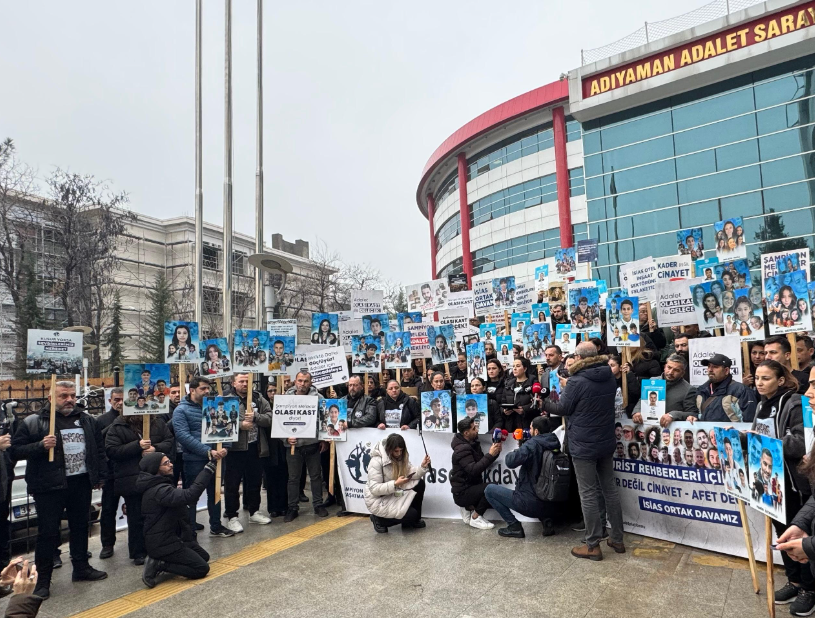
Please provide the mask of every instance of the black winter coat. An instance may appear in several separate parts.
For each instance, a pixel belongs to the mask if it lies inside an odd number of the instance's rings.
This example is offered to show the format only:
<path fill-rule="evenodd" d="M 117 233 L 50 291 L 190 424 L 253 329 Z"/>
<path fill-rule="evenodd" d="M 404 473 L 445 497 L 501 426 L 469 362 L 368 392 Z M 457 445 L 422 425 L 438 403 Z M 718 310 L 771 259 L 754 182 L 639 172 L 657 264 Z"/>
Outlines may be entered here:
<path fill-rule="evenodd" d="M 484 454 L 478 439 L 473 442 L 468 442 L 460 433 L 456 433 L 452 439 L 451 446 L 453 450 L 452 461 L 452 468 L 449 476 L 452 494 L 456 497 L 470 487 L 483 483 L 483 474 L 496 459 L 490 453 Z"/>
<path fill-rule="evenodd" d="M 121 416 L 114 420 L 106 432 L 105 441 L 105 448 L 107 456 L 112 463 L 113 469 L 114 490 L 117 495 L 128 496 L 137 494 L 136 487 L 136 481 L 140 472 L 139 466 L 143 452 L 138 442 L 142 439 L 140 426 L 137 431 L 125 417 Z M 174 439 L 165 422 L 159 418 L 153 418 L 150 427 L 150 440 L 155 450 L 169 456 Z"/>
<path fill-rule="evenodd" d="M 504 386 L 502 403 L 507 404 L 513 404 L 523 409 L 523 414 L 514 413 L 507 415 L 502 413 L 500 422 L 499 420 L 500 427 L 511 432 L 518 428 L 529 428 L 532 419 L 540 414 L 538 410 L 532 408 L 533 396 L 532 389 L 532 385 L 538 381 L 537 376 L 533 375 L 529 375 L 523 383 L 518 384 L 515 375 L 510 375 L 506 380 Z"/>
<path fill-rule="evenodd" d="M 385 411 L 401 408 L 402 412 L 399 427 L 407 425 L 411 429 L 415 429 L 418 425 L 420 421 L 420 408 L 417 401 L 403 392 L 401 392 L 395 401 L 387 394 L 377 402 L 378 424 L 386 424 Z"/>
<path fill-rule="evenodd" d="M 62 441 L 60 432 L 56 430 L 56 443 L 54 461 L 49 463 L 49 451 L 44 448 L 41 443 L 45 436 L 49 434 L 50 418 L 50 404 L 46 403 L 40 413 L 28 416 L 18 427 L 12 439 L 10 454 L 14 461 L 27 460 L 25 476 L 28 492 L 32 494 L 67 489 Z M 89 414 L 77 408 L 71 415 L 76 415 L 85 435 L 85 460 L 88 477 L 92 487 L 108 478 L 108 465 L 104 445 L 99 426 Z"/>
<path fill-rule="evenodd" d="M 547 506 L 553 504 L 540 500 L 535 493 L 534 487 L 541 470 L 543 454 L 545 450 L 554 450 L 562 448 L 560 442 L 554 434 L 547 433 L 538 435 L 528 440 L 516 450 L 507 454 L 505 458 L 505 465 L 509 468 L 521 467 L 512 500 L 512 509 L 529 517 L 545 517 L 550 516 Z"/>
<path fill-rule="evenodd" d="M 138 493 L 142 493 L 142 512 L 145 544 L 148 555 L 152 558 L 160 559 L 184 548 L 185 544 L 195 540 L 189 521 L 189 505 L 195 505 L 209 483 L 214 472 L 208 463 L 187 489 L 174 488 L 172 476 L 156 475 L 141 471 L 135 484 Z"/>
<path fill-rule="evenodd" d="M 615 425 L 615 400 L 617 385 L 613 374 L 607 363 L 609 357 L 601 355 L 578 360 L 571 366 L 569 378 L 557 403 L 544 398 L 542 407 L 548 413 L 567 417 L 566 439 L 568 452 L 574 457 L 581 459 L 598 459 L 610 456 L 614 453 L 616 444 L 614 429 Z"/>

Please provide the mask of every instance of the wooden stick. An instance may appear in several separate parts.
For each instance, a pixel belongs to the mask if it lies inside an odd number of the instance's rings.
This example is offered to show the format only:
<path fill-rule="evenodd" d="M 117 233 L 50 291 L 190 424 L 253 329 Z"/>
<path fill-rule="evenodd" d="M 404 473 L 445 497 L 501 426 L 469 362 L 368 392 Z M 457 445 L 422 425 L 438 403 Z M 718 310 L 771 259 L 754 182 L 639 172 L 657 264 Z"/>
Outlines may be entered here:
<path fill-rule="evenodd" d="M 284 376 L 280 375 L 278 376 L 277 377 L 277 394 L 283 394 L 284 384 Z"/>
<path fill-rule="evenodd" d="M 143 426 L 142 428 L 143 432 L 142 439 L 146 440 L 150 440 L 150 433 L 151 415 L 147 414 L 143 415 Z"/>
<path fill-rule="evenodd" d="M 621 371 L 622 377 L 622 386 L 623 406 L 627 408 L 628 402 L 628 392 L 627 375 Z M 627 347 L 622 347 L 622 362 L 624 366 L 628 361 L 629 356 Z"/>
<path fill-rule="evenodd" d="M 181 362 L 178 369 L 180 393 L 182 400 L 186 395 L 186 388 L 185 386 L 186 382 L 186 378 L 185 365 Z"/>
<path fill-rule="evenodd" d="M 769 516 L 765 516 L 766 565 L 767 573 L 767 600 L 770 618 L 775 618 L 774 582 L 772 539 L 773 529 L 772 524 L 772 520 Z"/>
<path fill-rule="evenodd" d="M 685 325 L 681 325 L 680 328 L 680 333 L 685 333 Z"/>
<path fill-rule="evenodd" d="M 56 385 L 57 379 L 56 374 L 51 375 L 50 396 L 50 408 L 49 435 L 55 435 L 55 424 L 56 402 Z M 55 448 L 49 449 L 49 462 L 54 462 Z"/>
<path fill-rule="evenodd" d="M 790 360 L 792 369 L 799 370 L 799 363 L 797 355 L 796 344 L 796 335 L 793 333 L 788 333 L 787 337 L 791 347 L 791 355 Z"/>
<path fill-rule="evenodd" d="M 396 379 L 400 384 L 401 386 L 401 370 L 402 369 L 398 368 L 396 370 Z"/>
<path fill-rule="evenodd" d="M 248 376 L 248 380 L 247 403 L 247 409 L 251 408 L 252 397 L 253 387 L 253 373 L 249 371 Z"/>
<path fill-rule="evenodd" d="M 744 341 L 741 342 L 743 361 L 743 375 L 745 376 L 749 374 L 750 366 L 750 354 L 749 349 L 748 342 Z"/>
<path fill-rule="evenodd" d="M 214 503 L 217 504 L 221 501 L 221 490 L 222 468 L 222 459 L 218 459 L 216 464 L 215 483 L 215 492 Z M 222 443 L 220 441 L 217 445 L 217 450 L 221 451 L 222 447 Z"/>
<path fill-rule="evenodd" d="M 368 397 L 370 388 L 369 387 L 369 382 L 368 375 L 364 373 L 364 378 L 365 390 L 364 390 L 366 397 L 367 395 Z M 292 454 L 294 454 L 293 452 L 292 450 Z"/>
<path fill-rule="evenodd" d="M 335 450 L 335 442 L 332 440 L 330 443 L 330 463 L 329 472 L 328 489 L 328 493 L 332 495 L 334 494 L 334 486 L 335 464 L 336 451 Z"/>
<path fill-rule="evenodd" d="M 510 318 L 509 314 L 505 309 L 504 314 L 505 335 L 511 335 Z"/>
<path fill-rule="evenodd" d="M 220 378 L 216 378 L 215 382 L 216 384 L 216 389 L 219 396 L 222 396 L 223 394 L 222 378 L 218 377 Z"/>
<path fill-rule="evenodd" d="M 758 595 L 760 591 L 760 587 L 752 541 L 744 500 L 737 500 L 740 515 L 743 529 L 748 557 L 750 571 L 751 573 L 754 591 Z"/>

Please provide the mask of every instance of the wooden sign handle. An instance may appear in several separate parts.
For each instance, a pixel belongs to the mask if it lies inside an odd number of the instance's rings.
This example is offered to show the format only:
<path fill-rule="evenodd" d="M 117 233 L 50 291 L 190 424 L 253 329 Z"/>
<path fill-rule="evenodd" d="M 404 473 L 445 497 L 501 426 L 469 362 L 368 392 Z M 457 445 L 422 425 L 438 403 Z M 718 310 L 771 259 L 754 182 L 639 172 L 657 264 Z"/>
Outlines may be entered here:
<path fill-rule="evenodd" d="M 787 337 L 791 347 L 791 355 L 790 360 L 792 369 L 796 370 L 800 369 L 797 355 L 796 344 L 796 335 L 793 333 L 788 333 Z"/>
<path fill-rule="evenodd" d="M 627 376 L 623 371 L 621 367 L 621 379 L 623 402 L 623 406 L 626 407 L 628 406 L 628 399 L 629 395 L 628 391 Z M 622 352 L 622 362 L 624 366 L 628 361 L 629 352 L 627 347 L 623 347 Z"/>
<path fill-rule="evenodd" d="M 737 500 L 740 515 L 744 534 L 747 553 L 754 591 L 758 595 L 760 591 L 760 587 L 752 541 L 744 500 Z"/>
<path fill-rule="evenodd" d="M 511 335 L 510 318 L 509 314 L 505 309 L 504 314 L 505 335 Z"/>
<path fill-rule="evenodd" d="M 214 503 L 216 504 L 220 503 L 221 497 L 221 490 L 222 468 L 222 459 L 219 459 L 216 464 L 215 483 L 215 494 Z M 222 443 L 220 441 L 217 445 L 217 450 L 221 451 L 222 447 Z"/>
<path fill-rule="evenodd" d="M 741 342 L 743 361 L 743 375 L 745 376 L 750 374 L 750 354 L 749 349 L 748 342 L 745 341 Z"/>
<path fill-rule="evenodd" d="M 145 440 L 150 440 L 150 429 L 151 419 L 149 414 L 145 414 L 141 416 L 143 416 L 142 439 Z"/>
<path fill-rule="evenodd" d="M 335 442 L 332 440 L 330 443 L 330 464 L 329 469 L 328 492 L 329 494 L 334 495 L 334 486 L 335 464 L 336 453 L 335 446 Z"/>
<path fill-rule="evenodd" d="M 182 400 L 186 395 L 186 376 L 185 365 L 182 363 L 180 363 L 178 368 L 180 395 Z"/>
<path fill-rule="evenodd" d="M 219 377 L 218 379 L 217 377 L 215 381 L 216 385 L 216 389 L 219 396 L 223 396 L 223 392 L 222 379 Z"/>
<path fill-rule="evenodd" d="M 51 376 L 50 395 L 50 404 L 49 435 L 55 435 L 55 424 L 56 402 L 56 385 L 57 379 L 56 374 Z M 55 447 L 49 450 L 49 462 L 53 462 L 55 454 Z"/>

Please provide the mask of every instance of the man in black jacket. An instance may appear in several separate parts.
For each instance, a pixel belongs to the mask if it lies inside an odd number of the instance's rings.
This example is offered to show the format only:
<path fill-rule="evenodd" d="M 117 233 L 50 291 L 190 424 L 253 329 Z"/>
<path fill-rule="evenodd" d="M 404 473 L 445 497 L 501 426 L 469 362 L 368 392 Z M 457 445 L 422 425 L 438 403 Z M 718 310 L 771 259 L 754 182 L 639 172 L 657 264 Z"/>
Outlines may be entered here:
<path fill-rule="evenodd" d="M 599 561 L 603 558 L 600 546 L 604 524 L 600 516 L 603 500 L 612 530 L 607 544 L 618 553 L 624 553 L 622 511 L 613 470 L 613 456 L 616 446 L 615 431 L 615 409 L 616 381 L 605 356 L 598 356 L 596 347 L 589 341 L 577 345 L 575 356 L 577 360 L 571 367 L 569 377 L 558 402 L 543 400 L 543 408 L 546 413 L 567 417 L 566 442 L 575 470 L 586 529 L 586 544 L 571 549 L 572 556 Z"/>
<path fill-rule="evenodd" d="M 348 428 L 354 428 L 375 427 L 377 424 L 377 413 L 376 402 L 364 394 L 364 389 L 362 378 L 357 374 L 353 374 L 348 381 L 348 393 L 345 398 L 347 405 L 347 418 Z"/>
<path fill-rule="evenodd" d="M 502 442 L 493 443 L 488 453 L 484 456 L 478 437 L 478 426 L 473 418 L 465 417 L 457 423 L 458 433 L 454 435 L 451 444 L 453 450 L 452 467 L 449 478 L 455 504 L 460 507 L 464 522 L 475 528 L 482 529 L 490 529 L 495 526 L 483 517 L 490 505 L 484 493 L 488 483 L 483 482 L 483 473 L 496 459 L 502 448 Z"/>
<path fill-rule="evenodd" d="M 99 556 L 100 560 L 113 557 L 116 538 L 116 516 L 118 508 L 119 499 L 114 490 L 113 463 L 108 461 L 108 475 L 102 486 L 100 525 L 100 538 L 102 546 Z M 103 440 L 110 426 L 119 416 L 122 412 L 123 402 L 123 387 L 113 387 L 110 392 L 109 398 L 110 410 L 96 417 L 96 422 L 99 427 Z"/>
<path fill-rule="evenodd" d="M 92 568 L 88 561 L 88 528 L 92 489 L 99 486 L 107 475 L 107 461 L 100 429 L 92 417 L 77 405 L 74 382 L 62 381 L 56 384 L 56 401 L 50 401 L 39 414 L 31 414 L 19 426 L 12 440 L 11 455 L 14 460 L 27 460 L 25 479 L 29 491 L 34 497 L 38 519 L 38 534 L 35 552 L 35 561 L 39 577 L 35 594 L 44 599 L 49 598 L 55 551 L 59 543 L 59 531 L 62 514 L 66 509 L 70 534 L 70 551 L 73 567 L 72 581 L 94 581 L 107 578 L 107 573 Z M 56 406 L 55 424 L 56 434 L 49 434 L 50 405 Z M 49 462 L 49 449 L 54 449 L 54 462 Z"/>
<path fill-rule="evenodd" d="M 415 375 L 415 373 L 412 367 L 408 367 L 410 368 L 403 369 L 401 373 L 401 387 L 407 387 L 418 388 L 421 386 L 422 382 L 421 378 Z M 350 386 L 350 379 L 349 384 Z M 350 414 L 349 419 L 350 421 Z"/>
<path fill-rule="evenodd" d="M 144 536 L 148 556 L 141 578 L 148 588 L 156 587 L 156 577 L 164 571 L 191 579 L 201 579 L 209 573 L 209 555 L 196 541 L 189 522 L 188 507 L 195 504 L 209 484 L 216 469 L 216 460 L 209 460 L 188 488 L 180 489 L 172 483 L 173 465 L 166 455 L 157 452 L 145 455 L 140 462 L 140 473 L 135 486 L 142 495 L 142 510 L 144 521 Z"/>
<path fill-rule="evenodd" d="M 543 455 L 546 450 L 556 450 L 561 448 L 560 440 L 553 434 L 548 432 L 548 420 L 539 415 L 532 420 L 529 431 L 531 438 L 505 457 L 504 464 L 507 468 L 521 467 L 514 491 L 510 488 L 495 484 L 489 484 L 485 489 L 485 495 L 490 504 L 509 525 L 498 530 L 500 536 L 515 538 L 524 538 L 525 534 L 522 524 L 517 520 L 510 509 L 526 516 L 539 518 L 543 525 L 543 536 L 550 536 L 555 533 L 552 518 L 555 512 L 555 503 L 540 500 L 535 492 L 535 485 L 541 472 Z"/>

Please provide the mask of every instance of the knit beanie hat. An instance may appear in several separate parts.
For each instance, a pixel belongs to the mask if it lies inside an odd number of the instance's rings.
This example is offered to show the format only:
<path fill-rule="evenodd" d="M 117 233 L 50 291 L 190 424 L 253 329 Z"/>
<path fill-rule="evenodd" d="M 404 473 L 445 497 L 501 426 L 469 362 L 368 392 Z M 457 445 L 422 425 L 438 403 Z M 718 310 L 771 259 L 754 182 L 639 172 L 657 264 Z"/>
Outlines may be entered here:
<path fill-rule="evenodd" d="M 140 462 L 140 470 L 154 475 L 158 474 L 161 462 L 165 455 L 159 452 L 150 453 L 144 454 Z"/>

